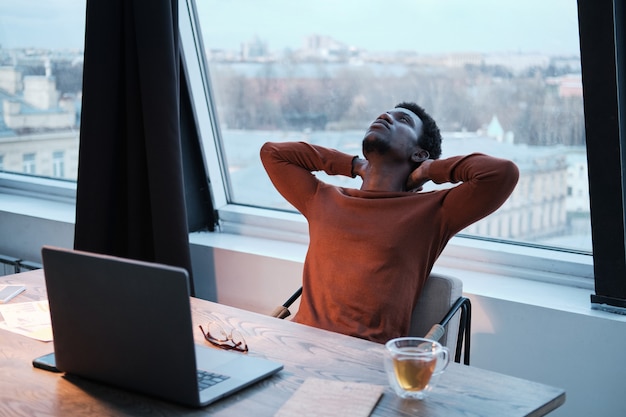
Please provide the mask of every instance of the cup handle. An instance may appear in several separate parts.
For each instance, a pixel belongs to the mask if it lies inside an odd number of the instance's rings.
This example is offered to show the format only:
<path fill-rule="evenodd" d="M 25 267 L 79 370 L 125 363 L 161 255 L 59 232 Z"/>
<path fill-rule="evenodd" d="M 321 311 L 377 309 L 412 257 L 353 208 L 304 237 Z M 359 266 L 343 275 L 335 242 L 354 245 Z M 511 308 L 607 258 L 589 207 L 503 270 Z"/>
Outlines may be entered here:
<path fill-rule="evenodd" d="M 449 349 L 446 347 L 442 347 L 442 349 L 437 360 L 436 368 L 435 369 L 433 373 L 434 374 L 438 374 L 444 371 L 447 367 L 449 365 L 450 357 Z"/>

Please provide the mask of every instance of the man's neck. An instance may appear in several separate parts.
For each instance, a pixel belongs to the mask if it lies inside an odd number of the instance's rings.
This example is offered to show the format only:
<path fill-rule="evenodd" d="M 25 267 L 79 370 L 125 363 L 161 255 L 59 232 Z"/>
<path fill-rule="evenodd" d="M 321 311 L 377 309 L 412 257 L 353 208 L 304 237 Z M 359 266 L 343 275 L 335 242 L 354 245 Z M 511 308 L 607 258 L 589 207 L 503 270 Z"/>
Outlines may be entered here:
<path fill-rule="evenodd" d="M 363 178 L 363 182 L 360 189 L 364 191 L 380 191 L 395 192 L 406 191 L 406 183 L 409 173 L 408 169 L 404 169 L 396 164 L 392 165 L 382 165 L 378 164 L 374 165 L 371 160 L 366 174 Z"/>

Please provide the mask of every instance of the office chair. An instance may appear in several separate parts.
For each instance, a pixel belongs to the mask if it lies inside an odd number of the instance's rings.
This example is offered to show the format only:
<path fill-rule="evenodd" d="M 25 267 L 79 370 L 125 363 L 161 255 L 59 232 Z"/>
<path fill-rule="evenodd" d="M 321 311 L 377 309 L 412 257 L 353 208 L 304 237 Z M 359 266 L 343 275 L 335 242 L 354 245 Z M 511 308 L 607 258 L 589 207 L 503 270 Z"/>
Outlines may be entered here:
<path fill-rule="evenodd" d="M 463 364 L 470 365 L 471 310 L 471 303 L 469 299 L 462 296 L 462 281 L 457 278 L 440 274 L 431 273 L 427 281 L 412 313 L 411 324 L 408 336 L 424 337 L 438 341 L 453 352 L 455 362 L 461 363 L 461 354 L 463 354 Z M 276 307 L 270 316 L 283 319 L 290 315 L 289 307 L 299 298 L 302 292 L 301 286 L 283 305 Z"/>

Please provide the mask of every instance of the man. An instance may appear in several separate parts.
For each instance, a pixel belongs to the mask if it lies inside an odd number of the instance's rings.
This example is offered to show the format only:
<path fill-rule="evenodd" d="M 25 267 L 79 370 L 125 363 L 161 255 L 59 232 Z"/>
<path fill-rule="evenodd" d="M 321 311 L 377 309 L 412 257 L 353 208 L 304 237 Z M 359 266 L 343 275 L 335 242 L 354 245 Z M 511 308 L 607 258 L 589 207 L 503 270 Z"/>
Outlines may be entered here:
<path fill-rule="evenodd" d="M 416 103 L 401 103 L 393 109 L 382 114 L 370 125 L 363 139 L 363 159 L 330 149 L 304 143 L 265 143 L 261 150 L 261 159 L 268 174 L 278 191 L 308 219 L 310 242 L 304 265 L 302 300 L 293 321 L 382 343 L 407 334 L 410 324 L 411 313 L 435 262 L 451 237 L 464 228 L 491 213 L 501 206 L 514 189 L 519 176 L 518 169 L 512 162 L 476 153 L 439 160 L 441 149 L 441 137 L 436 122 Z M 317 179 L 312 172 L 321 170 L 330 175 L 360 176 L 363 181 L 360 190 L 329 185 Z M 427 181 L 437 183 L 459 183 L 455 188 L 420 193 Z"/>

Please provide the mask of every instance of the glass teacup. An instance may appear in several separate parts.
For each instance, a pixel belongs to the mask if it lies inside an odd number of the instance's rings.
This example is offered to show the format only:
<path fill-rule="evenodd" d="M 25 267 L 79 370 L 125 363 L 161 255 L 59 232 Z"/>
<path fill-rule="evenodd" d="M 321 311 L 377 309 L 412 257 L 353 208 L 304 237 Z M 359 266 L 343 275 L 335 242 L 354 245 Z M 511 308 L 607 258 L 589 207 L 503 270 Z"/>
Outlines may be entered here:
<path fill-rule="evenodd" d="M 384 363 L 389 382 L 392 388 L 397 395 L 403 398 L 423 399 L 434 387 L 438 378 L 449 364 L 449 351 L 439 343 L 428 339 L 413 337 L 404 337 L 390 340 L 386 344 Z"/>

